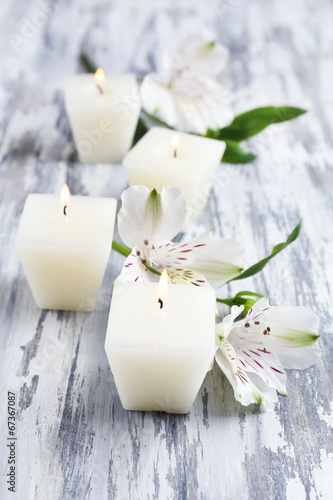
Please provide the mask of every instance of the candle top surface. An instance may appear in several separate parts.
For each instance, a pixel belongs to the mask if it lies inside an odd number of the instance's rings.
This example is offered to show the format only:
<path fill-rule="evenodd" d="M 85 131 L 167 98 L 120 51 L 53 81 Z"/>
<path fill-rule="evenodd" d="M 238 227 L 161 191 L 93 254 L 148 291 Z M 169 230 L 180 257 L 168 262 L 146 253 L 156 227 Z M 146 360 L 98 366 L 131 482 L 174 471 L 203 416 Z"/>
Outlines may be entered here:
<path fill-rule="evenodd" d="M 211 165 L 220 162 L 225 148 L 225 142 L 172 130 L 161 127 L 152 127 L 134 147 L 128 152 L 123 161 L 125 168 L 135 168 L 139 167 L 145 170 L 165 174 L 167 167 L 169 175 L 171 172 L 175 177 L 180 176 L 189 175 L 189 181 L 194 177 L 201 177 Z M 174 149 L 175 135 L 178 140 L 176 156 L 174 154 Z"/>
<path fill-rule="evenodd" d="M 69 204 L 66 209 L 66 215 L 64 215 L 63 208 L 60 202 L 60 196 L 53 194 L 29 194 L 25 204 L 16 238 L 16 244 L 40 245 L 62 247 L 88 247 L 103 247 L 107 246 L 111 248 L 117 204 L 116 199 L 100 197 L 80 196 L 71 196 Z"/>
<path fill-rule="evenodd" d="M 136 283 L 116 281 L 113 291 L 106 342 L 108 349 L 154 351 L 176 351 L 201 354 L 214 353 L 215 349 L 215 312 L 216 306 L 214 289 L 207 287 L 198 287 L 190 285 L 174 284 L 168 284 L 167 297 L 164 301 L 164 306 L 160 310 L 156 293 L 158 283 L 146 282 L 140 282 Z"/>
<path fill-rule="evenodd" d="M 119 109 L 119 113 L 123 112 L 122 104 L 129 105 L 130 99 L 130 105 L 136 108 L 141 106 L 138 94 L 138 87 L 136 79 L 133 74 L 106 75 L 105 79 L 105 83 L 102 87 L 103 89 L 103 94 L 101 94 L 95 82 L 95 78 L 94 74 L 81 74 L 73 75 L 67 78 L 65 84 L 65 95 L 66 107 L 79 107 L 84 109 L 100 105 L 103 106 L 113 104 L 115 108 L 115 100 Z M 117 111 L 112 108 L 111 111 Z"/>

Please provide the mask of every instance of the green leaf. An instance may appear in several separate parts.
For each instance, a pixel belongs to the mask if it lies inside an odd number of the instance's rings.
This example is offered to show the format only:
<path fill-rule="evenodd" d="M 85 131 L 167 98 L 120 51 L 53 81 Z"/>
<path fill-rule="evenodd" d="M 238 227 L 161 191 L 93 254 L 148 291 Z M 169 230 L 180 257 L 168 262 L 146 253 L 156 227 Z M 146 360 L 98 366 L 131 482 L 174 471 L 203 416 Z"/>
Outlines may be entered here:
<path fill-rule="evenodd" d="M 259 133 L 269 126 L 269 125 L 284 122 L 295 118 L 307 112 L 305 110 L 300 108 L 287 106 L 273 107 L 275 106 L 266 106 L 247 111 L 235 117 L 232 123 L 228 126 L 218 130 L 214 131 L 209 130 L 208 133 L 210 134 L 214 133 L 216 139 L 223 140 L 243 141 Z"/>
<path fill-rule="evenodd" d="M 148 128 L 142 118 L 140 117 L 138 121 L 137 127 L 135 132 L 133 140 L 132 147 L 145 135 L 148 130 Z"/>
<path fill-rule="evenodd" d="M 255 292 L 247 291 L 240 291 L 242 292 L 238 292 L 235 297 L 240 297 L 249 296 L 253 297 L 262 298 L 265 296 L 263 295 Z"/>
<path fill-rule="evenodd" d="M 252 162 L 257 156 L 249 152 L 244 151 L 239 144 L 235 141 L 229 140 L 225 140 L 226 144 L 226 149 L 224 153 L 223 157 L 221 161 L 224 163 L 235 164 L 242 164 Z"/>
<path fill-rule="evenodd" d="M 222 299 L 217 298 L 216 301 L 220 303 L 223 303 L 231 307 L 234 305 L 239 306 L 244 305 L 244 308 L 242 312 L 242 316 L 246 316 L 248 312 L 255 303 L 256 301 L 255 299 L 247 298 L 250 297 L 262 298 L 264 296 L 254 292 L 246 291 L 242 291 L 237 293 L 234 297 L 230 298 Z"/>
<path fill-rule="evenodd" d="M 82 53 L 80 57 L 81 62 L 88 72 L 93 73 L 95 73 L 97 69 L 97 68 L 92 62 L 87 54 L 83 53 Z"/>
<path fill-rule="evenodd" d="M 262 270 L 271 259 L 285 248 L 294 241 L 296 240 L 300 233 L 302 224 L 302 218 L 294 229 L 290 234 L 285 242 L 277 244 L 272 250 L 271 254 L 257 263 L 253 265 L 244 271 L 239 275 L 229 281 L 233 281 L 247 278 L 256 274 Z"/>

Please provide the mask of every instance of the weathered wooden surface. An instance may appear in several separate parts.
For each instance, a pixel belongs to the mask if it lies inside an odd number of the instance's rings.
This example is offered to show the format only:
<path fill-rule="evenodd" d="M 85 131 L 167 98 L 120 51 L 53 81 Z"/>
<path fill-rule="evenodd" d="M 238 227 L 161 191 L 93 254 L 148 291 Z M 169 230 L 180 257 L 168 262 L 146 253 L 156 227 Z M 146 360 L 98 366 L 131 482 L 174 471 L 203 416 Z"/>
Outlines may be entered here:
<path fill-rule="evenodd" d="M 287 1 L 243 0 L 128 2 L 105 1 L 55 2 L 57 12 L 52 13 L 52 4 L 44 1 L 51 11 L 43 16 L 41 3 L 21 1 L 0 3 L 1 53 L 0 125 L 1 151 L 0 178 L 0 216 L 1 432 L 1 499 L 222 499 L 330 499 L 333 470 L 332 303 L 333 254 L 332 213 L 332 150 L 333 4 L 328 0 Z M 37 310 L 13 247 L 19 219 L 28 192 L 59 192 L 66 179 L 73 194 L 119 196 L 127 183 L 120 165 L 81 165 L 77 163 L 63 103 L 62 88 L 64 77 L 82 70 L 78 61 L 80 50 L 86 50 L 108 72 L 134 70 L 139 77 L 154 67 L 154 59 L 160 48 L 173 46 L 190 27 L 208 27 L 231 49 L 231 58 L 223 80 L 237 93 L 236 112 L 267 104 L 286 104 L 304 106 L 311 112 L 295 122 L 274 127 L 248 144 L 260 157 L 248 166 L 221 167 L 207 209 L 189 237 L 211 226 L 216 236 L 234 237 L 246 243 L 248 265 L 267 254 L 275 243 L 282 241 L 302 215 L 305 224 L 300 239 L 272 262 L 259 276 L 221 289 L 221 296 L 244 289 L 267 293 L 275 305 L 308 305 L 321 317 L 322 362 L 303 372 L 289 372 L 289 398 L 280 397 L 273 413 L 262 413 L 255 407 L 244 408 L 234 401 L 231 387 L 217 368 L 208 374 L 191 412 L 187 416 L 128 412 L 122 409 L 103 348 L 113 280 L 119 272 L 124 259 L 113 252 L 94 313 L 68 313 Z M 8 389 L 17 393 L 17 493 L 7 492 L 6 403 Z M 26 20 L 38 24 L 25 41 L 14 44 L 12 34 L 27 35 L 22 29 Z"/>

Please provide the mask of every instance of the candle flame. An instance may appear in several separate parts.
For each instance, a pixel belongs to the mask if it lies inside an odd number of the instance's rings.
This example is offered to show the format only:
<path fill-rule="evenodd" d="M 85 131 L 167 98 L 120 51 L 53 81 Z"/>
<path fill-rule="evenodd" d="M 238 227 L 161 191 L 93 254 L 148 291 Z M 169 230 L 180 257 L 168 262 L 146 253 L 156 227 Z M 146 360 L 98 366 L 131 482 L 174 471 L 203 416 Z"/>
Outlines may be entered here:
<path fill-rule="evenodd" d="M 160 305 L 160 309 L 164 308 L 163 307 L 164 302 L 167 298 L 168 277 L 167 271 L 164 269 L 160 277 L 160 278 L 157 290 L 157 296 L 158 302 Z"/>
<path fill-rule="evenodd" d="M 64 215 L 68 215 L 66 213 L 67 206 L 69 205 L 70 201 L 70 192 L 68 187 L 67 184 L 64 184 L 64 185 L 61 192 L 60 199 L 60 204 L 63 209 L 63 210 Z"/>
<path fill-rule="evenodd" d="M 171 146 L 173 150 L 174 156 L 175 157 L 177 156 L 177 152 L 179 148 L 180 144 L 180 140 L 178 135 L 174 135 L 171 142 Z"/>
<path fill-rule="evenodd" d="M 95 85 L 96 84 L 98 88 L 102 90 L 105 84 L 105 74 L 102 68 L 98 68 L 95 73 L 95 78 L 94 76 L 95 81 Z"/>

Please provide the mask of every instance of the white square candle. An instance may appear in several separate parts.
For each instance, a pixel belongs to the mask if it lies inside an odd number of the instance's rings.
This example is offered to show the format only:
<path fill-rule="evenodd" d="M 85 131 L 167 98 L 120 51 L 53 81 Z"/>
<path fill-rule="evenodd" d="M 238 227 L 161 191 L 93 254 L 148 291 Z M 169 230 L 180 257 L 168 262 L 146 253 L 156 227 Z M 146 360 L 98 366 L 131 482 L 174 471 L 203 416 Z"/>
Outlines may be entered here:
<path fill-rule="evenodd" d="M 186 197 L 187 205 L 187 215 L 183 229 L 185 231 L 193 223 L 205 206 L 210 192 L 216 170 L 221 161 L 225 147 L 225 142 L 205 138 L 160 127 L 152 127 L 143 137 L 127 154 L 122 162 L 130 185 L 143 185 L 151 189 L 161 190 L 163 186 L 175 186 L 181 189 Z M 179 139 L 178 145 L 174 143 L 175 137 Z"/>
<path fill-rule="evenodd" d="M 151 411 L 165 411 L 171 413 L 187 413 L 191 407 L 214 357 L 215 351 L 215 294 L 212 288 L 187 285 L 169 284 L 167 298 L 164 302 L 165 306 L 161 310 L 157 301 L 157 284 L 149 282 L 145 283 L 116 282 L 114 286 L 105 346 L 110 365 L 123 407 L 128 410 Z"/>
<path fill-rule="evenodd" d="M 117 202 L 112 198 L 72 196 L 65 215 L 59 201 L 59 196 L 50 194 L 30 194 L 26 201 L 19 226 L 15 245 L 31 290 L 38 307 L 45 309 L 90 311 L 94 309 L 98 294 L 111 250 Z"/>
<path fill-rule="evenodd" d="M 120 162 L 131 146 L 136 128 L 141 107 L 136 79 L 133 74 L 126 74 L 110 76 L 106 76 L 105 83 L 98 87 L 95 83 L 93 74 L 80 74 L 70 77 L 67 81 L 65 87 L 65 105 L 80 160 L 85 163 L 101 163 Z"/>

